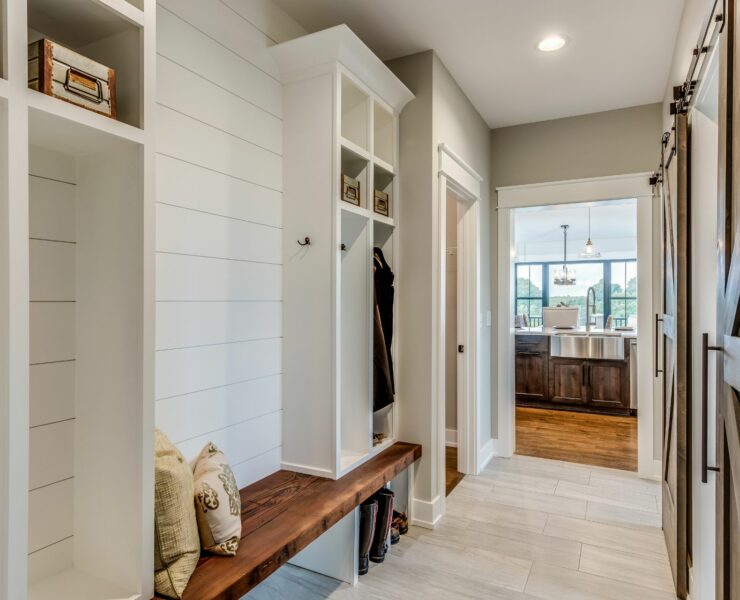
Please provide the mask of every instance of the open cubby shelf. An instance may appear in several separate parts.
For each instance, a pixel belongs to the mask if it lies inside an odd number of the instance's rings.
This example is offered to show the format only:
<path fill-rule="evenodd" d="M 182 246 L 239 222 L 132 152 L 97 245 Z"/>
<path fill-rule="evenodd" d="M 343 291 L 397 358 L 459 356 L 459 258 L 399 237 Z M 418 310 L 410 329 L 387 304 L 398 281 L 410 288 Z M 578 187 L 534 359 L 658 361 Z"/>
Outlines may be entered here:
<path fill-rule="evenodd" d="M 14 325 L 5 350 L 14 366 L 9 376 L 14 391 L 8 423 L 0 423 L 0 436 L 12 432 L 7 485 L 19 492 L 8 504 L 0 497 L 0 516 L 5 518 L 16 547 L 15 556 L 0 556 L 8 569 L 2 585 L 9 598 L 37 600 L 101 600 L 105 598 L 150 599 L 153 593 L 153 468 L 154 252 L 154 144 L 153 131 L 143 126 L 154 110 L 153 87 L 155 0 L 3 0 L 0 49 L 7 79 L 0 79 L 0 107 L 7 118 L 0 121 L 0 177 L 7 183 L 0 192 L 0 201 L 14 208 L 6 214 L 12 270 L 0 265 L 0 273 L 14 273 L 13 280 L 1 282 L 9 292 L 8 317 Z M 47 37 L 117 70 L 118 121 L 27 88 L 28 43 Z"/>
<path fill-rule="evenodd" d="M 284 239 L 299 239 L 309 227 L 316 239 L 326 240 L 338 251 L 333 255 L 318 248 L 294 258 L 287 256 L 283 267 L 286 291 L 283 307 L 285 331 L 284 372 L 293 374 L 285 378 L 283 421 L 283 468 L 336 478 L 341 477 L 393 443 L 397 436 L 397 405 L 404 400 L 396 395 L 394 403 L 380 413 L 373 413 L 373 357 L 375 301 L 373 247 L 380 246 L 394 271 L 398 264 L 398 165 L 397 161 L 398 113 L 413 96 L 348 28 L 337 27 L 271 48 L 281 72 L 287 75 L 291 84 L 284 86 L 284 117 L 285 147 L 292 149 L 285 157 Z M 360 206 L 342 200 L 342 174 L 360 182 Z M 391 211 L 387 217 L 374 212 L 374 190 L 388 193 Z M 383 433 L 383 443 L 373 445 L 373 433 Z M 305 156 L 312 156 L 311 165 L 306 165 Z"/>
<path fill-rule="evenodd" d="M 136 127 L 141 127 L 142 41 L 144 14 L 140 7 L 126 0 L 27 0 L 28 12 L 28 44 L 46 37 L 89 58 L 114 69 L 116 74 L 117 121 Z M 56 103 L 67 104 L 63 100 L 53 99 Z M 76 110 L 86 110 L 75 106 Z"/>

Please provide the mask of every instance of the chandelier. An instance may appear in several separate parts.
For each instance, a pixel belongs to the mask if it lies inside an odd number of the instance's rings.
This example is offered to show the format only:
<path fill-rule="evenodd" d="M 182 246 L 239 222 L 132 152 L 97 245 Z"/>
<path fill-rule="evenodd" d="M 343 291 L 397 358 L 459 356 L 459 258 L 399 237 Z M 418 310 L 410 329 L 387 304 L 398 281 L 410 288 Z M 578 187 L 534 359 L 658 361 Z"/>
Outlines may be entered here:
<path fill-rule="evenodd" d="M 567 265 L 567 230 L 569 229 L 569 225 L 565 224 L 560 226 L 563 230 L 564 242 L 564 255 L 562 268 L 555 271 L 554 276 L 554 281 L 555 285 L 561 285 L 566 286 L 575 285 L 576 281 L 576 274 L 574 269 L 569 269 Z"/>

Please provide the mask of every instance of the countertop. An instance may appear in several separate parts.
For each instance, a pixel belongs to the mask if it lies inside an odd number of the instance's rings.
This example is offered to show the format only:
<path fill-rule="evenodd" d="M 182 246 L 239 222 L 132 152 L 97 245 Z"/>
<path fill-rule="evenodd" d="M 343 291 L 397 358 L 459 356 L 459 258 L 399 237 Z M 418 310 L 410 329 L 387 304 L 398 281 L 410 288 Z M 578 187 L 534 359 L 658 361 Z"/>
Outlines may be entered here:
<path fill-rule="evenodd" d="M 515 328 L 515 335 L 533 335 L 552 336 L 558 334 L 571 334 L 575 333 L 586 334 L 585 327 L 580 327 L 572 330 L 564 329 L 558 329 L 547 327 L 537 326 L 539 327 L 531 327 Z M 617 337 L 637 339 L 637 331 L 617 331 L 592 328 L 588 335 Z"/>

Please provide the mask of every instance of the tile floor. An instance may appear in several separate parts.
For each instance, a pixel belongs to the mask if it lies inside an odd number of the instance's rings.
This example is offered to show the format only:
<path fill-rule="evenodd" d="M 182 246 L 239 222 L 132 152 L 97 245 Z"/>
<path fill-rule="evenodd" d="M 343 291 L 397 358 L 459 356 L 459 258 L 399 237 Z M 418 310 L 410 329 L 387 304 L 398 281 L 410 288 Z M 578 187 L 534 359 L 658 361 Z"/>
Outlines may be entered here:
<path fill-rule="evenodd" d="M 634 473 L 516 455 L 513 459 L 495 459 L 479 477 L 466 477 L 447 498 L 447 513 L 434 531 L 413 527 L 381 565 L 374 565 L 356 588 L 298 568 L 285 566 L 247 596 L 248 600 L 283 600 L 354 599 L 358 600 L 465 599 L 524 600 L 674 600 L 673 584 L 660 525 L 660 484 L 639 479 Z"/>

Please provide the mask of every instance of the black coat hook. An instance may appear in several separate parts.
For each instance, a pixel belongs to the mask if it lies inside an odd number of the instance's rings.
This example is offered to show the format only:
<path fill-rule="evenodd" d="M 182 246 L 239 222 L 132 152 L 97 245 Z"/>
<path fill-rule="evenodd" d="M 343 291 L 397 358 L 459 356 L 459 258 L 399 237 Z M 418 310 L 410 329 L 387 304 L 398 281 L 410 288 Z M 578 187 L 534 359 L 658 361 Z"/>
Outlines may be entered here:
<path fill-rule="evenodd" d="M 347 248 L 345 243 L 341 243 L 340 250 L 343 251 L 347 251 Z"/>
<path fill-rule="evenodd" d="M 297 242 L 299 246 L 306 246 L 311 245 L 311 241 L 309 237 L 307 235 L 304 239 L 304 240 L 302 243 L 299 239 Z"/>

